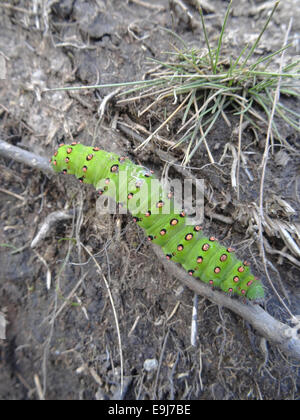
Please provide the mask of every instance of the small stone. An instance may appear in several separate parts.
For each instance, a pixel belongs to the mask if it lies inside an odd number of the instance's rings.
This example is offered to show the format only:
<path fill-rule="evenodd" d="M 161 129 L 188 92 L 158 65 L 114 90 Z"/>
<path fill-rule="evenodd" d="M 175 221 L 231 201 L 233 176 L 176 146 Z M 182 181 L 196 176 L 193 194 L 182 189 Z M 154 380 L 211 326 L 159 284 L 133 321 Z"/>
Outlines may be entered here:
<path fill-rule="evenodd" d="M 145 370 L 149 372 L 153 370 L 156 370 L 158 366 L 158 361 L 155 359 L 147 359 L 144 361 L 144 365 L 143 365 Z"/>

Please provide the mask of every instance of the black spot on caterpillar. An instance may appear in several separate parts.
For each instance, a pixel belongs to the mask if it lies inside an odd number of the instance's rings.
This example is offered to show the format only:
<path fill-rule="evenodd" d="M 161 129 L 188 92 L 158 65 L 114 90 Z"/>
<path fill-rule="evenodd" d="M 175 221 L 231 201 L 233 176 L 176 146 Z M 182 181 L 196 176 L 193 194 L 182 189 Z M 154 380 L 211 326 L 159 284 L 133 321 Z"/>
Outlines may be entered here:
<path fill-rule="evenodd" d="M 264 292 L 262 284 L 251 272 L 247 261 L 242 262 L 235 255 L 232 249 L 223 246 L 212 236 L 208 238 L 204 236 L 200 226 L 187 225 L 185 212 L 177 210 L 171 193 L 167 193 L 160 187 L 154 189 L 152 185 L 154 178 L 151 172 L 135 164 L 126 158 L 101 150 L 97 147 L 88 147 L 75 142 L 69 145 L 61 145 L 50 160 L 55 171 L 74 175 L 83 183 L 93 184 L 100 195 L 105 195 L 114 197 L 120 206 L 127 209 L 131 212 L 136 223 L 145 230 L 148 240 L 161 246 L 167 258 L 182 265 L 189 274 L 214 287 L 221 288 L 225 293 L 236 294 L 252 299 L 263 298 Z M 169 211 L 164 212 L 166 205 Z"/>

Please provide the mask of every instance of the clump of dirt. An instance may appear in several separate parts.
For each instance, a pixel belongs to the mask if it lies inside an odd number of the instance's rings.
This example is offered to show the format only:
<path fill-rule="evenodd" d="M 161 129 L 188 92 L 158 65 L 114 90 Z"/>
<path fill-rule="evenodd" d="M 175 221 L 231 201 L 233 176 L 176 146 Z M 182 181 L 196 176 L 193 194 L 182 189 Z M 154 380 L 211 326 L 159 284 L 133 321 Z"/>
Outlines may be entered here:
<path fill-rule="evenodd" d="M 119 339 L 107 283 L 115 306 L 120 333 L 125 386 L 122 397 L 128 399 L 299 399 L 299 376 L 296 367 L 285 358 L 275 346 L 265 342 L 246 322 L 229 311 L 199 297 L 196 346 L 191 345 L 190 332 L 194 295 L 166 272 L 139 229 L 128 215 L 101 215 L 97 212 L 95 191 L 89 185 L 83 188 L 70 179 L 60 176 L 51 178 L 12 160 L 0 158 L 2 173 L 0 212 L 0 312 L 6 320 L 6 340 L 0 340 L 0 399 L 110 399 L 120 395 L 121 363 Z M 89 145 L 94 141 L 104 149 L 129 157 L 161 175 L 165 162 L 182 158 L 181 152 L 168 150 L 169 144 L 153 143 L 138 153 L 133 151 L 148 134 L 156 129 L 168 109 L 155 109 L 138 119 L 139 101 L 123 106 L 110 100 L 100 121 L 98 112 L 102 99 L 115 88 L 41 93 L 45 88 L 69 86 L 111 84 L 142 79 L 149 69 L 147 59 L 159 58 L 175 40 L 161 28 L 170 28 L 187 42 L 206 47 L 198 14 L 193 1 L 96 1 L 70 0 L 43 2 L 35 9 L 35 2 L 24 0 L 0 4 L 0 56 L 5 58 L 5 79 L 0 81 L 1 94 L 0 119 L 1 139 L 39 154 L 50 156 L 58 143 L 76 140 Z M 228 149 L 220 167 L 207 166 L 207 152 L 203 146 L 191 162 L 190 174 L 206 180 L 205 214 L 207 230 L 224 242 L 239 249 L 241 256 L 251 260 L 255 272 L 263 278 L 267 290 L 266 309 L 282 320 L 288 318 L 266 281 L 258 246 L 256 221 L 264 137 L 257 138 L 249 127 L 243 137 L 248 171 L 240 171 L 240 196 L 238 200 L 231 183 L 232 149 Z M 277 143 L 268 163 L 265 185 L 265 199 L 269 212 L 264 226 L 267 256 L 275 285 L 293 313 L 300 314 L 299 270 L 281 235 L 277 222 L 298 224 L 299 200 L 299 138 L 295 131 L 283 124 L 281 128 L 295 153 Z M 258 34 L 270 10 L 267 2 L 245 1 L 233 7 L 225 43 L 233 55 L 240 52 L 240 45 Z M 282 3 L 269 27 L 269 36 L 262 39 L 259 52 L 266 55 L 282 46 L 282 31 L 279 23 L 288 24 L 291 14 L 300 15 L 296 0 Z M 216 160 L 220 160 L 228 142 L 236 146 L 239 117 L 228 114 L 231 128 L 223 121 L 218 123 L 208 138 Z M 29 247 L 39 228 L 49 214 L 60 209 L 74 209 L 74 219 L 57 223 L 36 250 Z M 226 9 L 226 2 L 212 0 L 204 10 L 209 36 L 216 43 Z M 177 129 L 176 121 L 165 129 L 164 136 L 171 141 Z M 181 170 L 174 166 L 169 169 L 169 177 L 183 177 Z M 291 37 L 299 31 L 300 19 L 295 18 Z M 80 241 L 87 249 L 79 247 Z"/>

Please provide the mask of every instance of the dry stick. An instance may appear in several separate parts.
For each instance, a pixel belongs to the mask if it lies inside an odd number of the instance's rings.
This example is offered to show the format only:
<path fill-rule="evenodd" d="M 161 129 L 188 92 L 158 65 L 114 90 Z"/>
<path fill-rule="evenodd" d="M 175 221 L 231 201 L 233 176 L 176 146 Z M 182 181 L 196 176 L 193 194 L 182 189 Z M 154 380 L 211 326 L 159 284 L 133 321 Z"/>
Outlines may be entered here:
<path fill-rule="evenodd" d="M 52 281 L 51 271 L 46 261 L 38 252 L 34 250 L 35 253 L 38 258 L 42 263 L 45 267 L 47 272 L 46 277 L 46 284 L 47 290 L 50 290 L 51 286 L 51 279 Z"/>
<path fill-rule="evenodd" d="M 14 6 L 8 3 L 0 3 L 0 7 L 9 9 L 22 13 L 30 15 L 31 15 L 35 14 L 31 11 L 20 7 Z"/>
<path fill-rule="evenodd" d="M 34 374 L 34 382 L 36 387 L 36 391 L 38 395 L 40 401 L 41 399 L 41 401 L 45 400 L 45 399 L 42 388 L 39 378 L 37 374 Z"/>
<path fill-rule="evenodd" d="M 29 166 L 39 170 L 49 175 L 53 174 L 51 168 L 47 159 L 12 145 L 0 139 L 0 155 L 14 160 L 25 164 Z"/>
<path fill-rule="evenodd" d="M 17 194 L 2 188 L 0 188 L 0 191 L 1 193 L 9 195 L 24 202 L 25 201 L 27 200 L 23 197 Z"/>
<path fill-rule="evenodd" d="M 294 265 L 300 267 L 300 261 L 289 254 L 283 251 L 278 250 L 274 250 L 268 242 L 266 238 L 263 238 L 264 243 L 264 247 L 266 248 L 268 253 L 273 255 L 276 254 L 281 256 L 285 258 L 290 260 Z M 286 249 L 286 246 L 285 247 Z"/>
<path fill-rule="evenodd" d="M 296 329 L 289 326 L 277 320 L 260 307 L 249 302 L 245 304 L 240 301 L 213 289 L 204 283 L 190 276 L 181 268 L 174 263 L 166 259 L 162 249 L 157 246 L 152 244 L 155 253 L 166 268 L 167 272 L 172 275 L 188 287 L 198 294 L 207 298 L 217 304 L 226 307 L 246 320 L 264 337 L 280 347 L 284 351 L 296 359 L 300 360 L 300 339 L 296 332 Z M 34 155 L 34 160 L 48 161 L 46 159 Z M 49 163 L 46 167 L 46 172 L 52 172 Z M 5 143 L 0 141 L 0 156 L 4 148 L 1 147 L 1 143 Z M 22 156 L 22 154 L 19 149 L 19 156 Z M 24 163 L 29 164 L 27 159 Z"/>

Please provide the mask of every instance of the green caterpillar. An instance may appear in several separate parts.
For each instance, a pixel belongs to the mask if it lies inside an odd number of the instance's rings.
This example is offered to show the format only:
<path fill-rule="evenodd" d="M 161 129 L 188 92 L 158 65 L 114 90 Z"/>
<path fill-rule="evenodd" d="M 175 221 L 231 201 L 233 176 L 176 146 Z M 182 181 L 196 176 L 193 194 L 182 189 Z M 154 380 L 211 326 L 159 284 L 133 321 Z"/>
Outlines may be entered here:
<path fill-rule="evenodd" d="M 149 240 L 161 246 L 167 258 L 182 265 L 189 274 L 214 287 L 220 288 L 227 293 L 245 296 L 249 299 L 264 298 L 264 292 L 262 284 L 251 272 L 247 261 L 243 262 L 237 259 L 232 249 L 221 246 L 214 237 L 205 238 L 199 225 L 194 226 L 186 225 L 186 215 L 184 211 L 177 209 L 172 193 L 165 192 L 158 182 L 148 170 L 135 164 L 126 158 L 101 150 L 97 147 L 88 147 L 75 142 L 69 145 L 60 145 L 50 162 L 55 171 L 74 175 L 83 183 L 93 184 L 100 195 L 114 197 L 119 206 L 131 212 L 135 222 L 144 229 Z"/>

